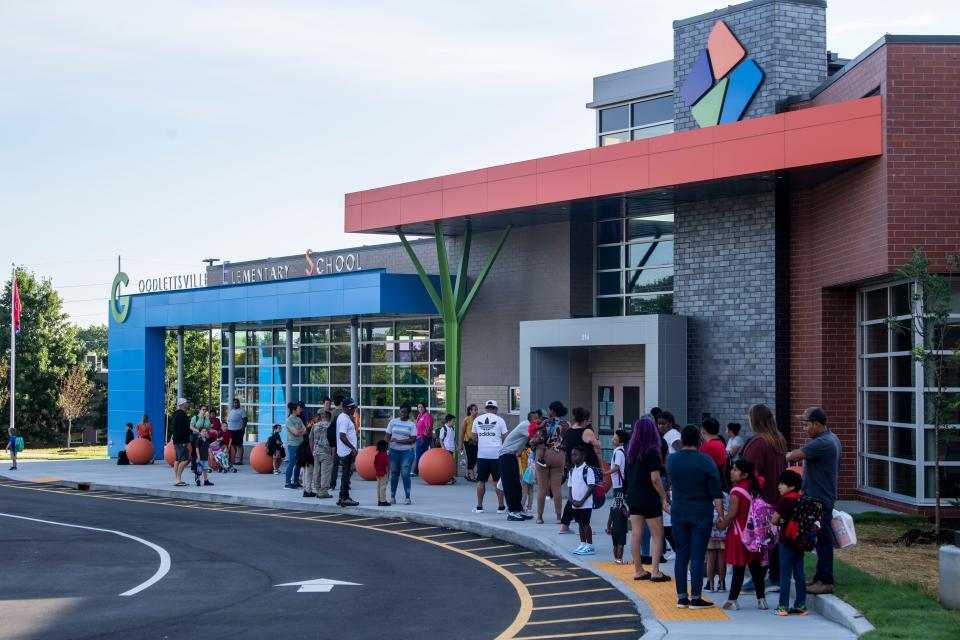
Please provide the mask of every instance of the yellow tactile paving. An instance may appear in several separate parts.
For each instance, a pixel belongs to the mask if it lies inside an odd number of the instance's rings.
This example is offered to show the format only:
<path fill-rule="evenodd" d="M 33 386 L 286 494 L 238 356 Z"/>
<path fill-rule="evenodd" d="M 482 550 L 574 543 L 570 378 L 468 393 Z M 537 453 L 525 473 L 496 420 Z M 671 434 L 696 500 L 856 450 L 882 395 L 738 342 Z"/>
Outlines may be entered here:
<path fill-rule="evenodd" d="M 63 480 L 63 478 L 53 477 L 35 477 L 30 479 L 31 482 L 43 483 L 47 483 L 58 482 Z"/>
<path fill-rule="evenodd" d="M 620 580 L 638 594 L 652 609 L 657 619 L 667 621 L 727 621 L 731 618 L 718 607 L 696 610 L 677 608 L 677 599 L 676 586 L 673 581 L 664 583 L 653 583 L 649 581 L 633 581 L 634 569 L 632 564 L 619 565 L 612 562 L 594 562 L 593 566 Z"/>

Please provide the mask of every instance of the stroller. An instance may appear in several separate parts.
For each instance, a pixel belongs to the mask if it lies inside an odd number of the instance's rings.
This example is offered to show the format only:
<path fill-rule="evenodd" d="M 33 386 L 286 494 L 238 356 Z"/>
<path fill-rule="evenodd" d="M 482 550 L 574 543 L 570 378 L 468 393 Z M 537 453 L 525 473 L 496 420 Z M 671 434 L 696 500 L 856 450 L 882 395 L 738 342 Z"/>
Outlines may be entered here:
<path fill-rule="evenodd" d="M 218 467 L 218 472 L 223 473 L 237 473 L 237 469 L 230 462 L 229 450 L 220 446 L 218 442 L 211 446 L 211 451 Z"/>

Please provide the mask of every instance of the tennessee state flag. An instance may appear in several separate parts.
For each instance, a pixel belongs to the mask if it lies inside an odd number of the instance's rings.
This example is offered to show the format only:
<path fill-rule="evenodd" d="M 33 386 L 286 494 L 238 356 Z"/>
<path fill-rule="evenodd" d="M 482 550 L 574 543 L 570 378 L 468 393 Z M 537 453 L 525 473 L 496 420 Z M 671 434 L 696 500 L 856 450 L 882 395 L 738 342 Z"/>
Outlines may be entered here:
<path fill-rule="evenodd" d="M 20 326 L 21 304 L 16 276 L 13 280 L 13 292 L 12 296 L 13 300 L 13 318 L 15 334 L 19 335 L 20 331 Z"/>

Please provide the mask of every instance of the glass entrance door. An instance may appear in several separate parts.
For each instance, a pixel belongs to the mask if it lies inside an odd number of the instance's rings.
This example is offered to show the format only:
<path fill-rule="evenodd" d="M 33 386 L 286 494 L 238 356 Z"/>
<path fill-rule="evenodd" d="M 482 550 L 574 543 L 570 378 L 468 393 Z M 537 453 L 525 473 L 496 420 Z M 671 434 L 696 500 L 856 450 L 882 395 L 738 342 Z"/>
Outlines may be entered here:
<path fill-rule="evenodd" d="M 605 459 L 608 459 L 612 449 L 612 439 L 615 431 L 619 429 L 631 430 L 633 425 L 642 414 L 643 400 L 643 378 L 636 376 L 611 376 L 606 375 L 593 377 L 594 403 L 592 411 L 594 428 L 598 435 Z"/>

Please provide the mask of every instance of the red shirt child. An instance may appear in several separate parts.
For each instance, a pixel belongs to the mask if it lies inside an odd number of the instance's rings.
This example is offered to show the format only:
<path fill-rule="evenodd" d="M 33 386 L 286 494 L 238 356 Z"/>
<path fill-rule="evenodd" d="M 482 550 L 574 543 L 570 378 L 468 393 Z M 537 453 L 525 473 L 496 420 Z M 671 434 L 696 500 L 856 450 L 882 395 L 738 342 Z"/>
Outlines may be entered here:
<path fill-rule="evenodd" d="M 390 465 L 389 461 L 389 457 L 386 451 L 382 450 L 377 452 L 374 460 L 374 464 L 376 475 L 378 478 L 386 476 L 389 472 Z"/>

